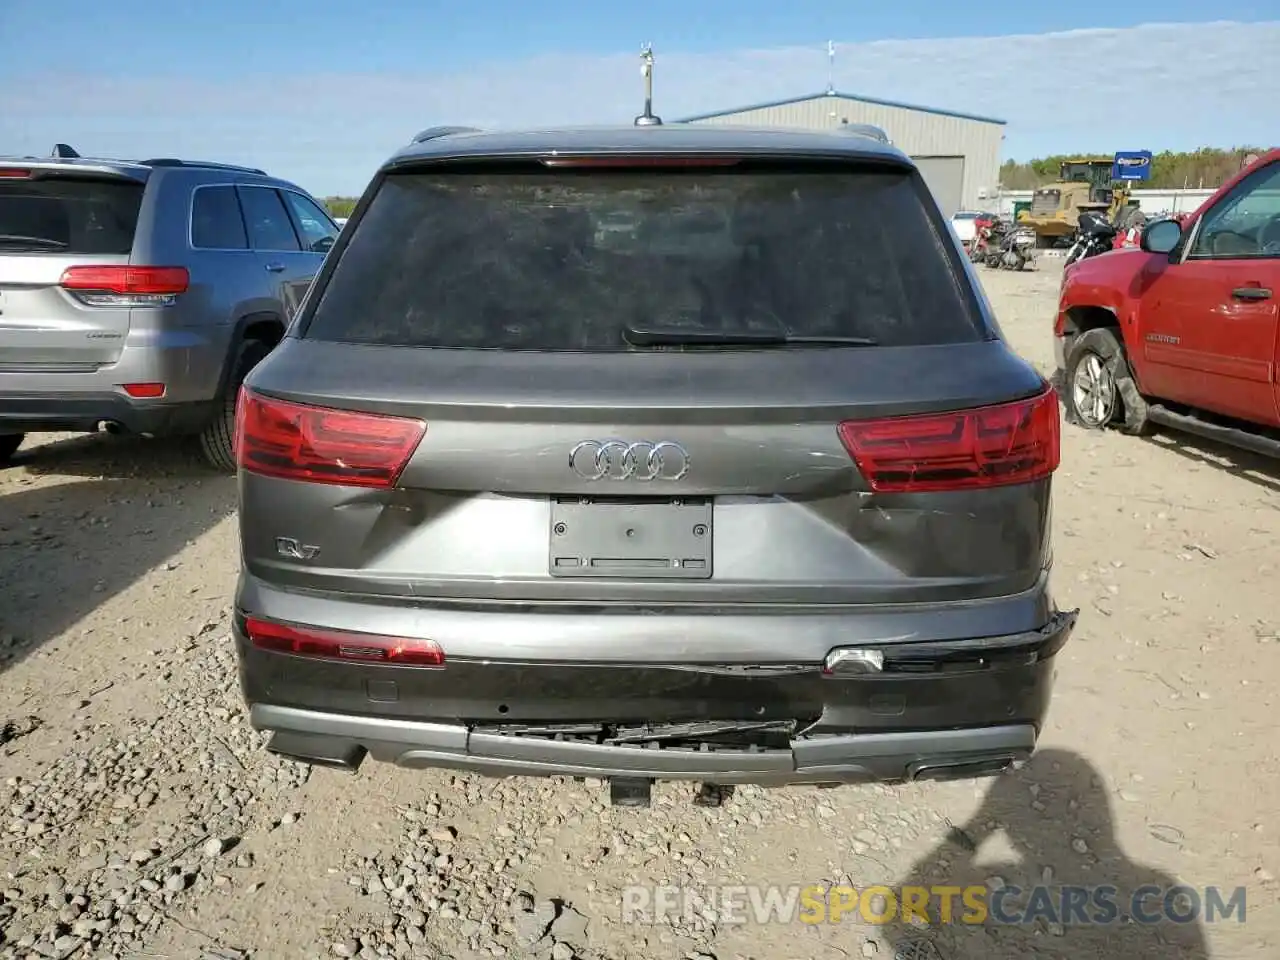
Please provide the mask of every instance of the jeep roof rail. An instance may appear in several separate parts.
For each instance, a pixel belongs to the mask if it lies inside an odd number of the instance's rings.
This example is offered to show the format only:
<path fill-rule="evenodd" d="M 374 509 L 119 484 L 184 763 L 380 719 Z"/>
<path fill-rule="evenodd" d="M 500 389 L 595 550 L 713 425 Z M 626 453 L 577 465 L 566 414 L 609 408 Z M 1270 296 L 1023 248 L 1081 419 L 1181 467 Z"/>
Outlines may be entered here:
<path fill-rule="evenodd" d="M 152 167 L 182 167 L 212 169 L 253 174 L 261 176 L 268 176 L 264 170 L 238 165 L 205 161 L 186 161 L 174 158 L 155 158 L 141 161 L 141 165 Z"/>
<path fill-rule="evenodd" d="M 478 133 L 483 132 L 478 128 L 463 126 L 438 126 L 425 129 L 414 136 L 411 142 L 416 144 L 443 137 L 467 133 Z"/>

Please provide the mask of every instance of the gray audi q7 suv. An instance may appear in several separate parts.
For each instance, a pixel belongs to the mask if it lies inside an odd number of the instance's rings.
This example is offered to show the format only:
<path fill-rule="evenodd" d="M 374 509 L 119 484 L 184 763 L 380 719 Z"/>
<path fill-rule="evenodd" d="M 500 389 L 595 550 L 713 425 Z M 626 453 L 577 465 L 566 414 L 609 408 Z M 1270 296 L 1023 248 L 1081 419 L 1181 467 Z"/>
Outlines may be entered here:
<path fill-rule="evenodd" d="M 275 753 L 354 770 L 367 755 L 406 767 L 609 778 L 619 802 L 643 801 L 656 778 L 722 785 L 966 777 L 999 772 L 1031 754 L 1048 707 L 1055 662 L 1077 614 L 1058 610 L 1049 592 L 1051 477 L 1060 460 L 1059 403 L 1047 383 L 1006 345 L 962 253 L 910 159 L 867 135 L 667 125 L 509 133 L 427 132 L 383 165 L 340 235 L 288 337 L 245 381 L 236 421 L 243 561 L 234 616 L 244 696 Z"/>
<path fill-rule="evenodd" d="M 114 432 L 198 437 L 204 456 L 213 467 L 233 472 L 232 437 L 235 397 L 244 374 L 277 344 L 339 230 L 320 205 L 297 186 L 248 168 L 170 158 L 135 162 L 83 158 L 63 144 L 48 158 L 0 158 L 0 464 L 11 457 L 29 431 L 96 431 L 102 423 Z"/>

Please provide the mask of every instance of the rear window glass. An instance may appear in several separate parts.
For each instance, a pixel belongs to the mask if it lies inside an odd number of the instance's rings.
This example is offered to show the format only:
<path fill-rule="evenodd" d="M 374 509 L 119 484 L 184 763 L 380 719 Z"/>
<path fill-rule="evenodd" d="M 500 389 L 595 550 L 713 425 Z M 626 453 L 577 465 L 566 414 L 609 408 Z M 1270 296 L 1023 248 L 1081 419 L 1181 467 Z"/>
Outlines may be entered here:
<path fill-rule="evenodd" d="M 633 350 L 624 337 L 626 327 L 705 333 L 871 338 L 883 346 L 975 341 L 983 335 L 923 202 L 919 181 L 898 171 L 747 171 L 703 170 L 394 174 L 384 180 L 330 276 L 304 335 L 325 340 L 404 346 L 562 351 Z"/>
<path fill-rule="evenodd" d="M 22 179 L 0 179 L 0 253 L 20 251 L 57 253 L 126 255 L 131 252 L 144 185 L 126 181 L 97 181 L 78 179 Z"/>

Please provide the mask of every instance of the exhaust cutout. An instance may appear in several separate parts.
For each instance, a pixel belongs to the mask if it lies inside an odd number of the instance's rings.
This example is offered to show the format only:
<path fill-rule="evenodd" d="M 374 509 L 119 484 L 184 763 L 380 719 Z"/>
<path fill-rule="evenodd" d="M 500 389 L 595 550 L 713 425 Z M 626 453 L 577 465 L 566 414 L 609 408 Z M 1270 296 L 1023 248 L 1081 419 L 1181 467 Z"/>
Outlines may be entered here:
<path fill-rule="evenodd" d="M 910 781 L 928 781 L 970 779 L 999 776 L 1020 762 L 1018 758 L 1008 756 L 969 761 L 932 763 L 928 762 L 914 764 L 907 770 Z"/>
<path fill-rule="evenodd" d="M 358 744 L 335 742 L 329 739 L 294 733 L 275 732 L 266 747 L 268 752 L 283 758 L 310 765 L 344 770 L 353 773 L 357 772 L 366 755 L 366 750 Z"/>

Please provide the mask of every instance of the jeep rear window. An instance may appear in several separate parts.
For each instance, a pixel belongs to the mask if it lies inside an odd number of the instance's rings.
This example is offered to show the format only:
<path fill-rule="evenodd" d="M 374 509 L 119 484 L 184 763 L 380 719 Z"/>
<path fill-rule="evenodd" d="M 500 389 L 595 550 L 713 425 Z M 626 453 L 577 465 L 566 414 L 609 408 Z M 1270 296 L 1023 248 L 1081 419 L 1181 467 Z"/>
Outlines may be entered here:
<path fill-rule="evenodd" d="M 516 172 L 397 173 L 385 177 L 333 269 L 303 335 L 320 340 L 423 347 L 561 351 L 631 351 L 622 334 L 626 326 L 686 331 L 871 338 L 884 347 L 978 341 L 984 336 L 956 266 L 927 210 L 923 182 L 909 173 L 871 169 L 780 171 L 756 169 L 668 168 L 648 171 L 592 169 Z"/>
<path fill-rule="evenodd" d="M 122 180 L 92 180 L 77 178 L 6 179 L 0 179 L 0 247 L 0 253 L 29 252 L 56 254 L 81 254 L 128 255 L 131 251 L 144 189 L 144 184 Z M 23 238 L 29 238 L 28 246 L 23 246 Z"/>

